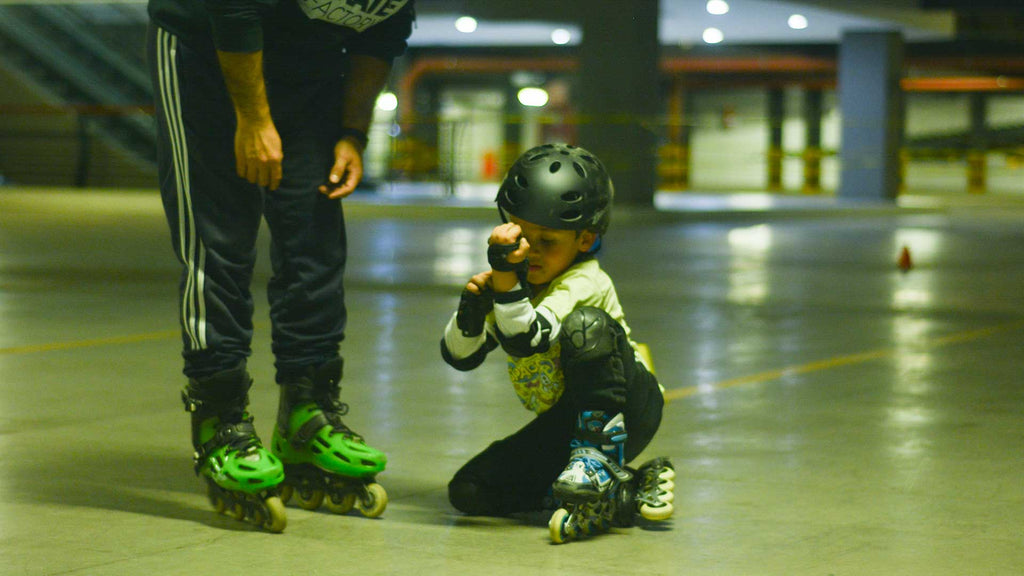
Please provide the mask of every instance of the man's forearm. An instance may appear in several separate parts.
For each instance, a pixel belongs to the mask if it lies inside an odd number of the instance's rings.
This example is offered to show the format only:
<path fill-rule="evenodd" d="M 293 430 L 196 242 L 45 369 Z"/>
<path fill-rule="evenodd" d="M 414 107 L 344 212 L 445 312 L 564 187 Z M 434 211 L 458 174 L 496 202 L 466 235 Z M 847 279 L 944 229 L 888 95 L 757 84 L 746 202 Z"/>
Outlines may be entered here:
<path fill-rule="evenodd" d="M 243 53 L 218 51 L 218 56 L 227 89 L 232 99 L 236 112 L 241 118 L 250 122 L 262 122 L 270 120 L 270 113 L 262 67 L 262 51 Z"/>
<path fill-rule="evenodd" d="M 377 58 L 359 55 L 353 55 L 350 61 L 350 70 L 347 81 L 344 98 L 343 121 L 343 127 L 356 129 L 364 132 L 368 131 L 372 119 L 377 96 L 385 85 L 391 68 L 390 63 Z"/>

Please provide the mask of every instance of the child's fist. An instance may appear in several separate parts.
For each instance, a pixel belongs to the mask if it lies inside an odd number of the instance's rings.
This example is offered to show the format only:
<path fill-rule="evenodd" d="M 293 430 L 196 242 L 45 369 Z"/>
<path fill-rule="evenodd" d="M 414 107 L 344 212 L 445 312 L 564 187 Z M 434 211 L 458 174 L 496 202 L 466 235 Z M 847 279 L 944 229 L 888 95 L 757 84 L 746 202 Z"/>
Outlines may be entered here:
<path fill-rule="evenodd" d="M 521 227 L 516 224 L 509 222 L 497 226 L 493 229 L 488 244 L 514 244 L 519 238 L 522 233 Z"/>
<path fill-rule="evenodd" d="M 517 264 L 525 260 L 529 251 L 529 244 L 526 239 L 522 235 L 522 230 L 517 224 L 511 223 L 505 223 L 494 228 L 488 242 L 490 246 L 500 246 L 505 260 L 510 264 Z"/>

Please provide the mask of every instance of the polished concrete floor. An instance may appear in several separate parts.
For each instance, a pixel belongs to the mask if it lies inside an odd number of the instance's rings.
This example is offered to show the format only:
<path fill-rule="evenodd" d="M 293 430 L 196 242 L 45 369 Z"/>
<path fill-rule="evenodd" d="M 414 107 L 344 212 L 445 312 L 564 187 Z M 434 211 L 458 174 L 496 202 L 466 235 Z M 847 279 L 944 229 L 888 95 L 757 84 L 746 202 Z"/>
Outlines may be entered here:
<path fill-rule="evenodd" d="M 382 519 L 290 509 L 285 534 L 267 534 L 213 513 L 191 468 L 186 415 L 181 408 L 175 293 L 178 274 L 154 193 L 0 190 L 0 574 L 7 575 L 568 574 L 773 575 L 1014 575 L 1024 573 L 1024 209 L 1020 202 L 930 203 L 898 207 L 854 207 L 812 200 L 797 207 L 721 202 L 670 213 L 622 211 L 615 220 L 601 261 L 614 278 L 636 336 L 650 345 L 669 399 L 662 428 L 646 455 L 670 455 L 677 466 L 676 515 L 668 524 L 627 529 L 564 546 L 549 544 L 543 516 L 496 519 L 461 517 L 447 505 L 445 487 L 452 472 L 489 442 L 527 423 L 495 354 L 473 374 L 455 373 L 440 360 L 437 342 L 465 278 L 485 265 L 483 244 L 495 217 L 489 208 L 347 200 L 351 244 L 348 283 L 350 318 L 343 397 L 353 407 L 347 421 L 390 456 L 389 468 L 380 478 L 392 500 Z M 264 293 L 267 264 L 261 259 L 257 280 L 257 322 L 252 399 L 258 429 L 268 438 L 276 407 Z M 910 271 L 896 265 L 904 246 L 912 257 Z"/>

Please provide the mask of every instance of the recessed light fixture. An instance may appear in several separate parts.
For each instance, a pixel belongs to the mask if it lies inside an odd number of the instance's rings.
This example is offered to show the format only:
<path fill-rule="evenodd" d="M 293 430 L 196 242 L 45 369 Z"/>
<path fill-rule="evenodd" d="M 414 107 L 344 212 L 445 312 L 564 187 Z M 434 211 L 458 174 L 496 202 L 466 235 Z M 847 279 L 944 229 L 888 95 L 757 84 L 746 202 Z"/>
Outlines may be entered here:
<path fill-rule="evenodd" d="M 706 5 L 707 12 L 713 15 L 722 15 L 727 14 L 730 8 L 728 4 L 725 0 L 709 0 Z"/>
<path fill-rule="evenodd" d="M 554 44 L 559 45 L 563 45 L 568 44 L 571 40 L 571 35 L 570 31 L 562 28 L 559 28 L 552 31 L 551 35 L 551 39 Z"/>
<path fill-rule="evenodd" d="M 396 109 L 398 104 L 397 98 L 395 94 L 390 92 L 381 92 L 376 101 L 376 108 L 385 111 L 392 111 Z"/>
<path fill-rule="evenodd" d="M 473 33 L 477 28 L 478 24 L 475 18 L 468 16 L 464 16 L 457 19 L 455 23 L 455 27 L 459 32 L 466 33 Z"/>
<path fill-rule="evenodd" d="M 808 28 L 808 21 L 806 17 L 800 14 L 792 14 L 788 19 L 788 24 L 790 28 L 797 30 L 802 30 Z"/>
<path fill-rule="evenodd" d="M 517 95 L 518 100 L 523 106 L 532 107 L 542 107 L 547 104 L 549 97 L 547 91 L 542 88 L 536 87 L 527 87 L 520 90 Z"/>
<path fill-rule="evenodd" d="M 719 28 L 709 27 L 703 31 L 702 37 L 704 42 L 708 44 L 718 44 L 724 40 L 724 34 Z"/>

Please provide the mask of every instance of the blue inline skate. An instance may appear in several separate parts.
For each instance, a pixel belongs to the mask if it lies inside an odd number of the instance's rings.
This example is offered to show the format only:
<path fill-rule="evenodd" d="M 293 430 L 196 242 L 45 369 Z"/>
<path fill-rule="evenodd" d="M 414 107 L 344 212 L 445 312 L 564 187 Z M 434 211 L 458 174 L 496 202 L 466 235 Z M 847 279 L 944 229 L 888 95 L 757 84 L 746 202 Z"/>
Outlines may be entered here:
<path fill-rule="evenodd" d="M 635 471 L 624 466 L 624 446 L 627 436 L 622 414 L 611 416 L 601 411 L 584 411 L 579 416 L 576 437 L 573 441 L 569 463 L 553 484 L 553 496 L 562 503 L 549 520 L 549 533 L 553 543 L 563 543 L 606 531 L 613 526 L 627 527 L 634 525 L 636 513 L 649 520 L 662 521 L 670 517 L 673 511 L 674 470 L 668 458 L 657 458 L 646 463 Z"/>

